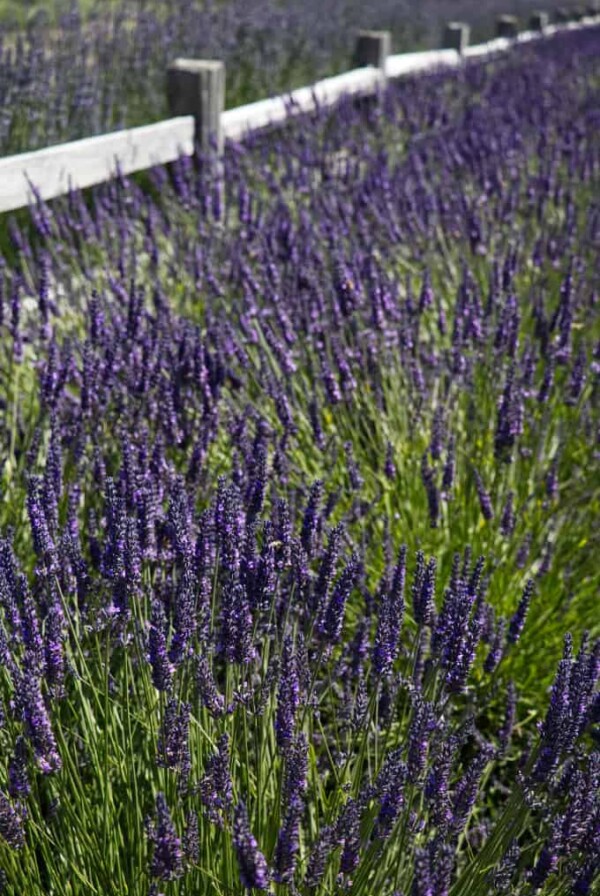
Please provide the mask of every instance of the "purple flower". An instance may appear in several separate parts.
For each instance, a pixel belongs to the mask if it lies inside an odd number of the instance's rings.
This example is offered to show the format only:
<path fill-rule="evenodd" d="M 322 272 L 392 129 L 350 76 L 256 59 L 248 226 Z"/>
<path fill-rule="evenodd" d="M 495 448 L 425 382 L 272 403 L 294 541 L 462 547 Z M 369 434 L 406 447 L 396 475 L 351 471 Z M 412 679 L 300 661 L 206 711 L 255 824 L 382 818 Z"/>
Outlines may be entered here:
<path fill-rule="evenodd" d="M 342 874 L 352 874 L 358 866 L 360 855 L 360 830 L 361 808 L 359 802 L 351 798 L 345 805 L 337 824 L 337 836 L 342 843 L 342 852 L 340 862 L 340 870 Z"/>
<path fill-rule="evenodd" d="M 191 708 L 189 703 L 180 704 L 176 698 L 172 697 L 167 702 L 159 736 L 157 764 L 172 770 L 179 771 L 181 778 L 180 785 L 184 787 L 189 777 L 191 766 L 191 758 L 189 748 L 189 723 Z"/>
<path fill-rule="evenodd" d="M 494 890 L 502 894 L 510 892 L 511 884 L 518 866 L 520 855 L 520 849 L 517 841 L 513 840 L 510 844 L 506 852 L 494 870 L 489 873 L 489 878 Z"/>
<path fill-rule="evenodd" d="M 522 434 L 524 413 L 521 389 L 515 383 L 515 370 L 512 363 L 507 372 L 505 385 L 498 411 L 494 444 L 495 456 L 500 459 L 510 460 L 511 453 L 517 437 Z"/>
<path fill-rule="evenodd" d="M 323 483 L 318 479 L 311 487 L 308 502 L 305 511 L 302 525 L 301 538 L 302 546 L 308 557 L 311 558 L 316 547 L 320 529 L 319 506 L 321 502 L 323 493 Z"/>
<path fill-rule="evenodd" d="M 64 692 L 64 683 L 67 662 L 65 652 L 66 623 L 59 595 L 54 595 L 53 604 L 49 607 L 45 622 L 45 678 L 51 693 L 59 698 Z"/>
<path fill-rule="evenodd" d="M 279 685 L 277 699 L 277 709 L 275 723 L 276 737 L 278 745 L 283 748 L 290 744 L 293 737 L 296 715 L 300 700 L 300 686 L 296 658 L 293 651 L 293 644 L 291 639 L 288 635 L 284 641 Z"/>
<path fill-rule="evenodd" d="M 375 786 L 380 806 L 377 818 L 377 827 L 378 835 L 385 839 L 392 833 L 395 823 L 404 804 L 404 787 L 408 774 L 407 766 L 401 759 L 402 750 L 398 749 L 388 754 L 378 775 Z"/>
<path fill-rule="evenodd" d="M 34 672 L 41 676 L 44 670 L 46 661 L 46 645 L 41 633 L 41 625 L 35 603 L 29 591 L 26 577 L 20 573 L 16 577 L 16 592 L 14 596 L 19 598 L 22 607 L 20 619 L 15 631 L 20 631 L 22 641 L 27 653 L 29 672 Z"/>
<path fill-rule="evenodd" d="M 148 821 L 146 826 L 148 838 L 153 848 L 150 869 L 151 876 L 160 880 L 173 880 L 182 876 L 184 871 L 183 864 L 183 852 L 181 842 L 176 832 L 164 794 L 160 793 L 156 797 L 156 822 Z"/>
<path fill-rule="evenodd" d="M 426 766 L 430 737 L 435 728 L 435 723 L 432 705 L 424 700 L 419 696 L 413 696 L 413 710 L 408 733 L 408 750 L 407 763 L 409 780 L 414 783 L 419 780 Z"/>
<path fill-rule="evenodd" d="M 517 698 L 515 684 L 511 681 L 508 686 L 507 699 L 504 720 L 502 726 L 499 732 L 499 742 L 501 751 L 504 753 L 509 745 L 513 732 L 516 720 L 516 714 Z"/>
<path fill-rule="evenodd" d="M 19 811 L 0 789 L 0 837 L 13 849 L 18 850 L 23 848 L 25 844 L 25 835 L 22 815 Z"/>
<path fill-rule="evenodd" d="M 453 488 L 455 473 L 455 441 L 454 436 L 451 436 L 448 443 L 442 476 L 442 494 L 447 500 Z"/>
<path fill-rule="evenodd" d="M 494 516 L 494 512 L 492 502 L 488 492 L 486 490 L 482 479 L 477 469 L 474 469 L 474 474 L 476 489 L 482 514 L 487 521 L 491 520 Z"/>
<path fill-rule="evenodd" d="M 187 554 L 181 576 L 177 584 L 173 605 L 174 625 L 174 631 L 169 654 L 170 661 L 175 665 L 179 664 L 188 650 L 195 633 L 196 613 L 196 595 L 197 583 L 189 554 Z"/>
<path fill-rule="evenodd" d="M 250 828 L 246 806 L 244 802 L 240 800 L 235 809 L 233 827 L 233 842 L 237 859 L 240 878 L 242 885 L 249 890 L 254 889 L 267 890 L 269 882 L 269 873 L 266 860 L 259 848 L 256 840 Z"/>
<path fill-rule="evenodd" d="M 49 572 L 55 571 L 58 567 L 54 542 L 50 532 L 43 493 L 43 482 L 40 476 L 30 476 L 28 484 L 27 505 L 33 540 L 34 550 Z"/>
<path fill-rule="evenodd" d="M 231 573 L 235 573 L 239 567 L 240 553 L 244 540 L 246 522 L 238 490 L 233 484 L 228 485 L 224 478 L 220 478 L 218 486 L 214 509 L 214 521 L 221 566 L 225 570 Z"/>
<path fill-rule="evenodd" d="M 337 843 L 336 830 L 334 826 L 324 826 L 320 831 L 317 840 L 313 845 L 309 855 L 308 866 L 304 881 L 305 886 L 311 888 L 319 886 L 325 873 L 328 861 Z"/>
<path fill-rule="evenodd" d="M 527 615 L 534 590 L 534 584 L 533 580 L 529 579 L 526 584 L 519 604 L 509 623 L 507 639 L 508 643 L 515 644 L 519 639 L 525 623 L 525 619 Z"/>
<path fill-rule="evenodd" d="M 217 753 L 210 757 L 206 764 L 205 773 L 200 782 L 199 789 L 202 802 L 206 808 L 209 819 L 222 828 L 224 819 L 228 818 L 233 802 L 233 787 L 229 769 L 230 762 L 229 743 L 229 736 L 225 733 L 219 739 L 217 746 Z"/>
<path fill-rule="evenodd" d="M 434 460 L 438 460 L 441 458 L 445 432 L 444 409 L 440 404 L 435 410 L 433 419 L 431 437 L 429 447 L 429 453 Z"/>
<path fill-rule="evenodd" d="M 41 691 L 41 680 L 30 673 L 21 675 L 18 687 L 15 696 L 15 703 L 22 717 L 25 727 L 25 732 L 32 745 L 38 766 L 45 775 L 60 770 L 62 765 L 48 712 Z"/>
<path fill-rule="evenodd" d="M 252 662 L 256 655 L 256 651 L 253 645 L 253 617 L 250 608 L 246 590 L 241 582 L 228 579 L 223 586 L 221 600 L 219 650 L 230 663 L 248 664 Z"/>
<path fill-rule="evenodd" d="M 391 481 L 395 480 L 397 474 L 397 470 L 394 461 L 394 451 L 392 443 L 388 441 L 386 444 L 386 450 L 384 468 L 384 473 L 387 479 Z"/>
<path fill-rule="evenodd" d="M 183 839 L 183 851 L 186 861 L 192 865 L 198 864 L 200 857 L 200 846 L 198 813 L 192 810 L 186 814 L 186 826 Z"/>
<path fill-rule="evenodd" d="M 344 445 L 344 449 L 346 460 L 346 468 L 348 473 L 351 489 L 354 491 L 359 491 L 365 483 L 361 475 L 353 453 L 353 447 L 351 442 L 346 442 Z"/>
<path fill-rule="evenodd" d="M 537 781 L 546 781 L 556 768 L 563 756 L 571 752 L 589 720 L 594 704 L 594 696 L 600 674 L 598 659 L 600 648 L 597 643 L 592 651 L 588 651 L 587 636 L 583 638 L 582 645 L 577 657 L 573 659 L 571 635 L 566 635 L 563 656 L 559 664 L 551 692 L 550 704 L 540 730 L 540 741 L 535 764 L 533 770 L 533 779 Z"/>
<path fill-rule="evenodd" d="M 432 624 L 436 606 L 434 602 L 437 561 L 432 557 L 425 565 L 425 555 L 419 550 L 416 556 L 416 563 L 412 586 L 412 600 L 414 617 L 419 626 L 428 626 Z"/>
<path fill-rule="evenodd" d="M 218 690 L 214 678 L 211 666 L 206 656 L 199 656 L 197 660 L 196 671 L 196 682 L 198 694 L 201 701 L 202 705 L 206 707 L 211 715 L 216 718 L 224 714 L 226 710 L 225 700 L 222 694 Z"/>
<path fill-rule="evenodd" d="M 558 868 L 559 856 L 557 845 L 552 843 L 549 845 L 544 845 L 530 875 L 530 883 L 534 892 L 541 889 L 549 876 Z"/>
<path fill-rule="evenodd" d="M 360 574 L 361 566 L 358 556 L 353 554 L 335 585 L 329 602 L 321 619 L 317 624 L 317 632 L 325 642 L 330 645 L 337 643 L 341 636 L 346 604 Z"/>
<path fill-rule="evenodd" d="M 453 847 L 443 842 L 442 837 L 435 837 L 427 843 L 426 847 L 417 847 L 414 852 L 414 875 L 411 896 L 448 896 L 450 882 L 455 860 Z"/>
<path fill-rule="evenodd" d="M 376 672 L 380 675 L 388 674 L 396 657 L 398 648 L 398 641 L 402 625 L 404 613 L 404 595 L 406 572 L 406 562 L 407 548 L 404 544 L 400 550 L 390 587 L 385 589 L 380 601 L 373 654 L 373 662 Z"/>
<path fill-rule="evenodd" d="M 435 754 L 430 761 L 429 768 L 424 791 L 429 805 L 432 821 L 439 830 L 446 830 L 452 818 L 452 813 L 450 803 L 450 777 L 455 756 L 456 743 L 454 738 L 448 738 L 441 741 L 437 747 Z"/>
<path fill-rule="evenodd" d="M 157 597 L 153 597 L 151 607 L 150 631 L 148 641 L 148 658 L 152 672 L 152 682 L 157 690 L 165 692 L 169 690 L 174 669 L 174 665 L 170 661 L 168 656 L 166 631 L 167 625 L 166 615 L 162 601 Z"/>
<path fill-rule="evenodd" d="M 481 592 L 481 577 L 483 569 L 483 558 L 479 558 L 472 576 L 468 575 L 468 558 L 471 552 L 466 552 L 462 572 L 460 566 L 460 555 L 456 554 L 454 558 L 451 581 L 445 593 L 442 607 L 434 627 L 432 642 L 432 652 L 440 658 L 442 666 L 446 671 L 445 682 L 450 691 L 460 692 L 465 686 L 481 634 L 483 619 L 483 602 Z"/>
<path fill-rule="evenodd" d="M 493 754 L 493 749 L 487 744 L 480 754 L 473 759 L 467 767 L 454 789 L 451 800 L 452 826 L 456 832 L 462 831 L 467 823 L 478 795 L 481 778 L 485 768 Z"/>
<path fill-rule="evenodd" d="M 506 537 L 510 537 L 514 531 L 516 520 L 513 506 L 514 498 L 514 493 L 509 491 L 501 514 L 500 529 L 501 533 Z"/>
<path fill-rule="evenodd" d="M 429 465 L 428 461 L 427 452 L 422 455 L 421 466 L 421 476 L 426 492 L 428 503 L 430 526 L 435 529 L 438 525 L 440 508 L 439 505 L 439 495 L 435 479 L 435 469 Z"/>
<path fill-rule="evenodd" d="M 297 855 L 300 843 L 299 837 L 300 823 L 303 812 L 303 803 L 299 800 L 294 800 L 288 807 L 283 819 L 278 835 L 274 859 L 274 880 L 283 883 L 292 883 L 296 867 Z"/>
<path fill-rule="evenodd" d="M 331 530 L 326 548 L 319 567 L 318 576 L 314 588 L 313 602 L 320 615 L 324 613 L 330 594 L 334 579 L 337 561 L 339 557 L 342 539 L 344 534 L 344 530 L 342 526 L 338 525 Z"/>
<path fill-rule="evenodd" d="M 30 792 L 30 785 L 28 769 L 28 756 L 27 741 L 22 735 L 16 738 L 13 755 L 8 766 L 8 780 L 9 784 L 8 789 L 10 796 L 15 799 L 22 799 L 28 796 Z"/>

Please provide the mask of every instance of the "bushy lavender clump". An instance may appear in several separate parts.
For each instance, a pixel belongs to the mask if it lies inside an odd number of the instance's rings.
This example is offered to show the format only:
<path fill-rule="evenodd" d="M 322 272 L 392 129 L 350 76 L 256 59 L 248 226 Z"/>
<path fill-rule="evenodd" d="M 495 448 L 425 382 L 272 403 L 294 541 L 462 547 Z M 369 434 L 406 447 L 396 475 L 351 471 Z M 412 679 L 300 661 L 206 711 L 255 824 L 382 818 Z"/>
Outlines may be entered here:
<path fill-rule="evenodd" d="M 598 216 L 590 198 L 600 165 L 597 140 L 598 29 L 495 60 L 394 85 L 375 103 L 341 107 L 226 149 L 224 190 L 209 159 L 195 157 L 152 172 L 150 193 L 121 177 L 92 194 L 33 209 L 32 231 L 10 225 L 10 259 L 0 263 L 0 445 L 3 452 L 0 557 L 0 863 L 14 892 L 159 892 L 264 891 L 440 894 L 593 892 L 596 875 L 600 645 L 582 630 L 594 626 L 594 550 L 589 511 L 596 500 L 598 309 L 594 256 Z"/>

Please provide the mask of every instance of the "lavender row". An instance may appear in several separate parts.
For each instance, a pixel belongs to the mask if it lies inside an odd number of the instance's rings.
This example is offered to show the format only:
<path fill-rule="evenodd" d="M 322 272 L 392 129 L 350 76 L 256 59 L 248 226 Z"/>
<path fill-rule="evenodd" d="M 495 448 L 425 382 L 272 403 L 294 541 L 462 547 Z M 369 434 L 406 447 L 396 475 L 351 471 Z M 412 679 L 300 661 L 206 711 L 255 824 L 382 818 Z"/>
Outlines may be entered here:
<path fill-rule="evenodd" d="M 390 89 L 378 104 L 344 105 L 227 149 L 223 171 L 210 159 L 183 160 L 170 171 L 156 170 L 144 188 L 123 178 L 93 194 L 33 209 L 31 231 L 13 224 L 11 254 L 2 267 L 3 509 L 0 549 L 1 665 L 0 855 L 12 887 L 27 892 L 61 892 L 65 871 L 102 892 L 223 892 L 432 894 L 593 892 L 598 870 L 598 643 L 586 629 L 596 625 L 597 581 L 592 515 L 597 507 L 598 239 L 598 30 L 561 37 L 496 63 L 404 82 Z"/>
<path fill-rule="evenodd" d="M 382 0 L 365 5 L 354 0 L 328 0 L 324 15 L 322 3 L 283 4 L 253 0 L 201 3 L 197 0 L 178 2 L 176 11 L 164 0 L 141 4 L 122 0 L 107 7 L 100 3 L 85 17 L 78 2 L 69 3 L 70 10 L 55 21 L 34 6 L 26 29 L 0 28 L 0 153 L 13 153 L 166 118 L 165 71 L 176 57 L 221 58 L 227 64 L 229 105 L 237 105 L 313 81 L 318 77 L 349 68 L 356 28 L 393 29 L 399 51 L 439 46 L 446 17 L 459 17 L 473 24 L 475 36 L 491 36 L 495 15 L 506 12 L 508 5 L 500 0 L 484 8 L 473 0 L 455 1 L 450 14 L 441 0 L 425 0 L 416 7 L 407 0 L 392 3 Z M 520 0 L 510 6 L 525 19 L 536 4 L 533 0 Z M 559 0 L 552 0 L 544 6 L 556 10 Z"/>

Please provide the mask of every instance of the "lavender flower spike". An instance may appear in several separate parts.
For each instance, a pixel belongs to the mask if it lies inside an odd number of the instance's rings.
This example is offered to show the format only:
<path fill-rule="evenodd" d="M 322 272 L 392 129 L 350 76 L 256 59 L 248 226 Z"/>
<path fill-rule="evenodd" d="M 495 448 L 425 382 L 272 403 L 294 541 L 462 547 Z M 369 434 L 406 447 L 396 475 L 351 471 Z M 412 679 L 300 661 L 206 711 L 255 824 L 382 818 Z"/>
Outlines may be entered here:
<path fill-rule="evenodd" d="M 249 890 L 254 889 L 267 890 L 269 881 L 269 876 L 267 863 L 250 828 L 246 806 L 244 802 L 240 801 L 235 810 L 233 829 L 233 839 L 242 885 Z"/>
<path fill-rule="evenodd" d="M 515 644 L 519 639 L 524 626 L 526 617 L 534 590 L 534 582 L 530 578 L 527 582 L 517 609 L 510 621 L 509 626 L 507 639 L 510 644 Z"/>
<path fill-rule="evenodd" d="M 183 873 L 183 852 L 180 839 L 177 835 L 166 801 L 164 794 L 160 793 L 156 797 L 156 808 L 157 820 L 156 825 L 151 822 L 147 825 L 148 837 L 153 846 L 153 854 L 150 867 L 150 875 L 161 880 L 171 880 L 181 877 Z"/>

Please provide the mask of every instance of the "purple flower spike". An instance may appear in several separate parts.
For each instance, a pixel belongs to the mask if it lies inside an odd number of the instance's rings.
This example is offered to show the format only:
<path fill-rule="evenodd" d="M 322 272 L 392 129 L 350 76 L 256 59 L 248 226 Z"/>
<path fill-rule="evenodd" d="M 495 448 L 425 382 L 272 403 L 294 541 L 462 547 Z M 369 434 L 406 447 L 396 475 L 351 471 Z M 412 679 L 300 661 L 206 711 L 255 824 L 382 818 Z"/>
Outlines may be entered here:
<path fill-rule="evenodd" d="M 527 582 L 517 609 L 511 619 L 509 624 L 507 640 L 510 644 L 515 644 L 519 639 L 524 626 L 534 589 L 534 582 L 530 578 Z"/>
<path fill-rule="evenodd" d="M 397 474 L 397 470 L 394 461 L 394 451 L 392 443 L 388 441 L 386 445 L 386 450 L 384 468 L 384 473 L 387 479 L 391 481 L 395 480 Z"/>
<path fill-rule="evenodd" d="M 198 814 L 194 811 L 189 811 L 186 817 L 186 827 L 183 840 L 183 850 L 187 862 L 193 865 L 198 863 L 200 858 L 200 848 L 199 827 Z"/>
<path fill-rule="evenodd" d="M 170 698 L 165 709 L 164 718 L 159 737 L 157 764 L 163 767 L 179 772 L 181 776 L 181 786 L 184 787 L 189 777 L 191 766 L 191 759 L 189 747 L 189 723 L 191 707 L 188 703 L 179 704 L 176 698 Z"/>
<path fill-rule="evenodd" d="M 309 498 L 304 515 L 302 527 L 301 538 L 302 546 L 308 557 L 311 558 L 315 549 L 320 529 L 321 520 L 320 522 L 319 508 L 323 494 L 323 483 L 318 479 L 312 486 L 310 491 Z"/>
<path fill-rule="evenodd" d="M 456 462 L 455 453 L 455 441 L 453 436 L 451 436 L 448 443 L 442 476 L 442 495 L 447 501 L 450 496 L 454 483 Z"/>
<path fill-rule="evenodd" d="M 382 675 L 386 674 L 390 671 L 398 652 L 398 641 L 403 621 L 405 605 L 404 598 L 407 547 L 403 545 L 400 550 L 390 589 L 386 589 L 381 599 L 373 655 L 373 663 L 377 674 Z"/>
<path fill-rule="evenodd" d="M 275 872 L 274 877 L 278 882 L 291 883 L 296 869 L 297 855 L 300 844 L 299 832 L 301 819 L 304 809 L 303 801 L 296 796 L 291 801 L 285 813 L 278 836 L 275 853 L 274 862 Z"/>
<path fill-rule="evenodd" d="M 500 531 L 504 537 L 509 538 L 514 532 L 516 521 L 513 503 L 514 503 L 514 492 L 509 491 L 502 511 L 500 525 Z"/>
<path fill-rule="evenodd" d="M 166 632 L 167 622 L 163 604 L 158 598 L 154 598 L 152 603 L 150 629 L 148 641 L 148 658 L 152 671 L 152 681 L 156 689 L 164 692 L 169 690 L 174 668 L 168 657 Z"/>
<path fill-rule="evenodd" d="M 440 509 L 439 502 L 439 494 L 435 479 L 435 468 L 429 465 L 427 451 L 422 455 L 421 464 L 421 476 L 426 492 L 428 503 L 430 526 L 435 529 L 438 525 Z"/>
<path fill-rule="evenodd" d="M 151 876 L 160 880 L 175 880 L 183 875 L 183 852 L 181 842 L 176 832 L 166 801 L 164 794 L 160 793 L 156 797 L 156 812 L 157 818 L 156 823 L 152 822 L 147 823 L 147 830 L 148 838 L 153 847 L 153 853 L 150 868 Z"/>
<path fill-rule="evenodd" d="M 282 749 L 290 744 L 293 736 L 296 714 L 300 699 L 300 686 L 296 658 L 293 651 L 292 639 L 288 635 L 284 642 L 281 667 L 281 672 L 277 700 L 277 710 L 275 724 L 277 743 Z"/>
<path fill-rule="evenodd" d="M 431 704 L 424 701 L 420 697 L 414 696 L 412 717 L 408 734 L 408 759 L 407 763 L 409 780 L 414 783 L 419 780 L 426 766 L 430 737 L 435 727 L 435 722 Z"/>
<path fill-rule="evenodd" d="M 340 871 L 344 874 L 350 874 L 358 867 L 360 855 L 360 832 L 361 806 L 356 800 L 351 799 L 346 803 L 338 824 L 338 835 L 343 842 L 343 847 L 340 862 Z"/>
<path fill-rule="evenodd" d="M 241 883 L 248 890 L 254 889 L 267 890 L 269 882 L 269 874 L 266 860 L 259 848 L 256 840 L 250 828 L 246 806 L 241 800 L 236 807 L 234 815 L 233 832 L 233 841 L 236 853 Z"/>
<path fill-rule="evenodd" d="M 16 741 L 13 755 L 8 765 L 9 793 L 10 796 L 17 799 L 22 799 L 28 796 L 30 792 L 30 786 L 28 770 L 27 766 L 28 762 L 28 756 L 27 741 L 23 736 L 19 736 Z"/>
<path fill-rule="evenodd" d="M 25 844 L 25 835 L 22 815 L 0 789 L 0 837 L 13 849 L 18 850 L 23 848 Z"/>
<path fill-rule="evenodd" d="M 41 691 L 41 681 L 34 676 L 22 674 L 15 701 L 21 712 L 25 727 L 26 734 L 32 745 L 38 765 L 43 774 L 47 774 L 61 770 L 62 764 L 50 720 Z"/>
<path fill-rule="evenodd" d="M 481 476 L 477 469 L 474 469 L 474 473 L 476 489 L 479 500 L 481 511 L 485 519 L 489 522 L 494 516 L 494 512 L 492 502 L 488 492 L 486 490 Z"/>
<path fill-rule="evenodd" d="M 331 598 L 323 616 L 317 627 L 318 632 L 327 644 L 335 644 L 341 637 L 346 604 L 360 574 L 361 565 L 357 555 L 353 554 L 351 558 L 334 587 Z"/>
<path fill-rule="evenodd" d="M 199 784 L 200 797 L 207 811 L 207 815 L 211 822 L 221 827 L 228 816 L 233 803 L 233 788 L 229 768 L 230 759 L 229 754 L 229 739 L 226 733 L 219 738 L 217 746 L 217 753 L 210 757 L 206 765 L 205 773 Z"/>

